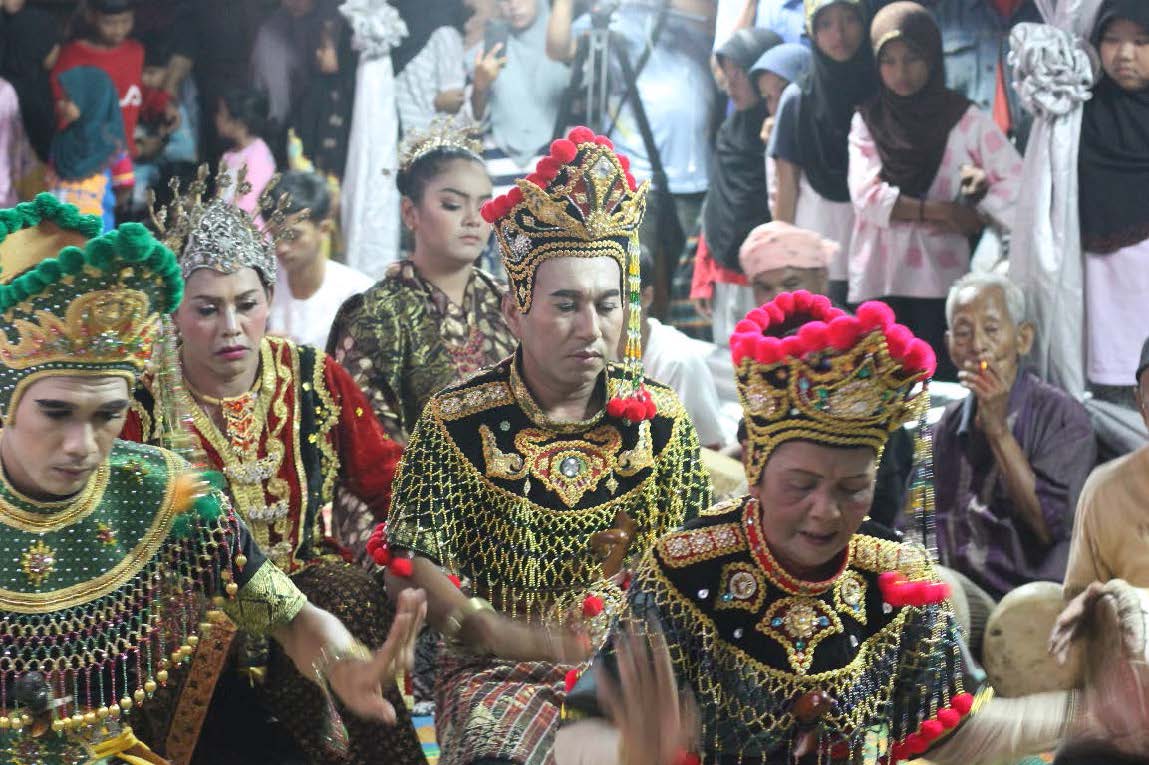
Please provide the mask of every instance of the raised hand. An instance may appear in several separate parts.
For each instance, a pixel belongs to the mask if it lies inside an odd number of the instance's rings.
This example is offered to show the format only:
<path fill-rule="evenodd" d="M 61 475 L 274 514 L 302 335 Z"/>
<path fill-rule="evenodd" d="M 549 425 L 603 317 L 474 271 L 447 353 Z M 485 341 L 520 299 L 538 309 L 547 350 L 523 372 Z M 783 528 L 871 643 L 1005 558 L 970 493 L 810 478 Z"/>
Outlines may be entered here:
<path fill-rule="evenodd" d="M 697 740 L 698 718 L 696 707 L 692 699 L 678 690 L 671 660 L 664 638 L 659 634 L 642 635 L 632 629 L 620 635 L 616 643 L 617 681 L 601 669 L 597 677 L 599 702 L 619 732 L 619 765 L 674 765 L 680 761 L 684 752 L 693 750 Z"/>
<path fill-rule="evenodd" d="M 369 661 L 346 659 L 335 663 L 328 669 L 327 678 L 332 690 L 349 710 L 360 717 L 379 720 L 392 725 L 396 720 L 396 709 L 383 697 L 383 688 L 395 683 L 399 671 L 411 671 L 413 666 L 415 641 L 425 621 L 427 610 L 426 598 L 422 590 L 406 590 L 399 595 L 396 613 L 386 640 Z"/>

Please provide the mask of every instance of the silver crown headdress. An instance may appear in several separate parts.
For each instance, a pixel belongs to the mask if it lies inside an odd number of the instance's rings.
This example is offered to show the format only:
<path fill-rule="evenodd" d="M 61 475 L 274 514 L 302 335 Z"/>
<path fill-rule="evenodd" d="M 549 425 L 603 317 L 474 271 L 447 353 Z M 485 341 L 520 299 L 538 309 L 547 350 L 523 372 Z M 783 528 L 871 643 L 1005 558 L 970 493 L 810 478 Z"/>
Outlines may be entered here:
<path fill-rule="evenodd" d="M 481 132 L 478 125 L 463 123 L 441 114 L 432 120 L 429 126 L 421 131 L 412 131 L 404 139 L 400 147 L 400 171 L 405 172 L 419 159 L 434 151 L 441 149 L 454 149 L 470 153 L 477 159 L 481 158 L 483 147 L 480 137 Z"/>
<path fill-rule="evenodd" d="M 267 211 L 262 228 L 252 217 L 229 200 L 228 190 L 233 188 L 236 197 L 248 194 L 252 188 L 246 177 L 246 166 L 240 168 L 234 180 L 223 164 L 215 175 L 215 196 L 206 198 L 209 170 L 207 165 L 200 165 L 195 178 L 181 195 L 179 179 L 173 179 L 170 184 L 173 200 L 166 208 L 156 209 L 154 195 L 151 194 L 151 219 L 164 244 L 177 253 L 184 279 L 199 268 L 208 268 L 228 275 L 246 266 L 255 269 L 266 286 L 274 285 L 277 275 L 276 243 L 291 236 L 286 209 L 291 202 L 285 193 L 274 201 L 270 192 L 277 184 L 278 177 L 271 179 L 259 201 L 260 209 Z"/>

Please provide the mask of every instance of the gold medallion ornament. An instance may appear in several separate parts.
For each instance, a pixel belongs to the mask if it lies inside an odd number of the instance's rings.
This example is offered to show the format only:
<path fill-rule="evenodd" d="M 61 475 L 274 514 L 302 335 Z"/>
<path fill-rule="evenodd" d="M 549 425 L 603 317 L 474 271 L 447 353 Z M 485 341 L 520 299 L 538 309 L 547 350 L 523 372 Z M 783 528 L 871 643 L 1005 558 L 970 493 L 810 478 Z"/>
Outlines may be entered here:
<path fill-rule="evenodd" d="M 40 586 L 55 570 L 57 561 L 55 551 L 41 541 L 37 541 L 21 554 L 21 569 L 33 586 Z"/>

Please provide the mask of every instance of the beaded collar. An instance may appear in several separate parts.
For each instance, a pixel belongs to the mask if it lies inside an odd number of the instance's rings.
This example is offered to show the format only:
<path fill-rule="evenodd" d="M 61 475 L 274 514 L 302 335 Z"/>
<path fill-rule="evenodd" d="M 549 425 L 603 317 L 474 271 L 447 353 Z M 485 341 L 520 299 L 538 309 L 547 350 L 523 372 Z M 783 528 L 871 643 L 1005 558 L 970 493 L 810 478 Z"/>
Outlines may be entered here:
<path fill-rule="evenodd" d="M 569 434 L 583 432 L 595 425 L 605 417 L 605 408 L 601 409 L 589 418 L 581 420 L 563 421 L 556 421 L 547 416 L 537 402 L 521 374 L 522 351 L 519 347 L 510 361 L 509 383 L 515 399 L 526 415 L 538 426 L 552 432 Z M 600 395 L 603 385 L 602 378 L 606 377 L 606 394 L 602 399 L 605 403 L 614 393 L 617 384 L 610 374 L 609 363 L 596 385 L 596 396 Z"/>

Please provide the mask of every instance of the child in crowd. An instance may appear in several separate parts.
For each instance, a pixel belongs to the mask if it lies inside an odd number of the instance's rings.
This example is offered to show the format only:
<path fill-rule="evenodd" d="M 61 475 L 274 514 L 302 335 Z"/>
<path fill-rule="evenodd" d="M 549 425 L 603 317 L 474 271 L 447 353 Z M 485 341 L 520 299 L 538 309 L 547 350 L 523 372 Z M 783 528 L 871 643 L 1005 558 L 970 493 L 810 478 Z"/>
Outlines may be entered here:
<path fill-rule="evenodd" d="M 215 117 L 217 131 L 221 138 L 230 143 L 231 148 L 223 154 L 222 160 L 234 178 L 238 176 L 240 169 L 247 166 L 246 178 L 251 187 L 249 192 L 236 197 L 235 204 L 249 214 L 257 214 L 260 197 L 276 171 L 276 161 L 263 136 L 268 135 L 270 127 L 268 96 L 261 91 L 245 88 L 236 88 L 221 97 Z"/>
<path fill-rule="evenodd" d="M 197 103 L 194 94 L 175 103 L 164 87 L 168 74 L 167 65 L 171 58 L 169 51 L 163 46 L 155 45 L 147 48 L 143 76 L 143 104 L 135 137 L 136 151 L 136 183 L 133 196 L 133 209 L 140 212 L 147 207 L 148 191 L 154 191 L 161 198 L 165 197 L 167 180 L 173 177 L 187 178 L 193 175 L 198 157 L 196 134 L 197 120 L 191 114 Z M 186 81 L 183 89 L 187 95 L 188 88 Z M 174 103 L 175 111 L 168 107 Z"/>
<path fill-rule="evenodd" d="M 144 48 L 138 41 L 130 38 L 134 25 L 134 0 L 86 0 L 74 18 L 69 41 L 62 48 L 52 74 L 52 83 L 57 105 L 58 127 L 74 122 L 78 115 L 68 110 L 68 101 L 75 105 L 75 99 L 65 97 L 60 80 L 61 74 L 76 67 L 94 67 L 103 71 L 114 84 L 121 116 L 122 134 L 119 146 L 130 157 L 126 161 L 116 160 L 115 165 L 120 169 L 112 179 L 118 205 L 128 202 L 134 182 L 130 155 L 134 152 L 134 137 L 142 100 L 142 75 L 144 60 Z"/>
<path fill-rule="evenodd" d="M 83 66 L 69 69 L 59 75 L 62 97 L 60 127 L 52 142 L 49 187 L 52 193 L 63 201 L 75 205 L 82 213 L 102 216 L 106 231 L 114 226 L 114 210 L 108 192 L 111 177 L 131 177 L 130 161 L 123 149 L 123 125 L 115 86 L 109 76 L 97 67 Z"/>

